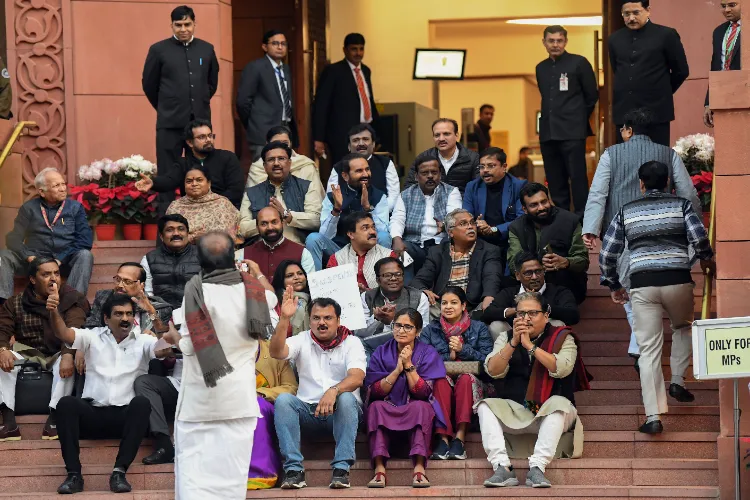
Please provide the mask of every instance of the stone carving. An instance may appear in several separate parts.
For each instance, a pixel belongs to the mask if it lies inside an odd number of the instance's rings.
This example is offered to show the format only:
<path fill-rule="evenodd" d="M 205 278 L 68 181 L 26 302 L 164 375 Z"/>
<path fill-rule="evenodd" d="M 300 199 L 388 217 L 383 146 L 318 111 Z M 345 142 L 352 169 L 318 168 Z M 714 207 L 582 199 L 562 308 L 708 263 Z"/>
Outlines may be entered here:
<path fill-rule="evenodd" d="M 14 0 L 14 27 L 13 41 L 17 55 L 15 75 L 17 84 L 18 120 L 27 120 L 36 122 L 38 126 L 19 140 L 23 152 L 22 157 L 24 190 L 26 200 L 35 194 L 33 180 L 37 173 L 47 167 L 57 168 L 66 178 L 65 126 L 63 52 L 63 32 L 62 3 L 70 0 Z"/>

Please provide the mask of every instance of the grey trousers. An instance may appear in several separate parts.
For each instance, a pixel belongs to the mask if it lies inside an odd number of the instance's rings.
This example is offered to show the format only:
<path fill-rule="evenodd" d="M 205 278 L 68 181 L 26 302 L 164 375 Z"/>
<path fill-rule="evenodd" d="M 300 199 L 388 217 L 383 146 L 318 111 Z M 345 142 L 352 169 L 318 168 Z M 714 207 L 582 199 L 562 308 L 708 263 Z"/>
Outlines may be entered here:
<path fill-rule="evenodd" d="M 668 411 L 666 392 L 661 360 L 664 336 L 662 315 L 665 310 L 668 314 L 673 332 L 670 365 L 672 376 L 672 383 L 684 384 L 683 376 L 689 365 L 692 347 L 691 328 L 694 317 L 694 302 L 693 293 L 694 283 L 657 287 L 648 287 L 632 289 L 630 295 L 633 313 L 634 331 L 640 351 L 639 365 L 643 399 L 646 416 L 660 415 Z"/>
<path fill-rule="evenodd" d="M 174 420 L 178 397 L 178 391 L 167 377 L 156 375 L 145 374 L 138 377 L 134 384 L 134 390 L 136 395 L 145 397 L 149 400 L 151 407 L 151 413 L 149 419 L 149 429 L 152 434 L 162 434 L 170 436 L 169 421 Z"/>
<path fill-rule="evenodd" d="M 74 288 L 85 296 L 87 293 L 94 263 L 94 258 L 92 253 L 88 250 L 79 250 L 65 258 L 62 263 L 63 271 L 68 271 L 67 284 Z M 13 295 L 14 283 L 14 275 L 25 276 L 27 263 L 17 254 L 10 250 L 5 249 L 0 251 L 0 298 L 7 299 Z"/>

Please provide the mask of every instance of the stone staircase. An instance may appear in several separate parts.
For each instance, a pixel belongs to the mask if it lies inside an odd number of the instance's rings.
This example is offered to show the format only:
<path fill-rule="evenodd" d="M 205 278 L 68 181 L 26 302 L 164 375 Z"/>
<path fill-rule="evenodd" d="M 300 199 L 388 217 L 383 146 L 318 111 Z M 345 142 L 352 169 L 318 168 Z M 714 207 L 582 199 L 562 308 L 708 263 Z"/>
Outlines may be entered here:
<path fill-rule="evenodd" d="M 368 448 L 364 434 L 357 439 L 357 462 L 351 472 L 352 489 L 334 492 L 326 488 L 331 476 L 329 462 L 334 453 L 332 441 L 307 443 L 303 449 L 309 487 L 299 491 L 268 490 L 248 492 L 247 498 L 280 499 L 300 498 L 392 499 L 415 496 L 437 500 L 501 497 L 511 499 L 668 499 L 719 498 L 717 447 L 716 441 L 719 431 L 718 385 L 716 381 L 694 382 L 689 369 L 687 386 L 696 396 L 695 402 L 683 405 L 670 399 L 670 412 L 662 418 L 666 432 L 653 438 L 636 431 L 644 419 L 638 378 L 627 352 L 629 330 L 622 308 L 612 303 L 607 290 L 599 286 L 596 255 L 592 254 L 588 298 L 582 309 L 582 322 L 574 328 L 580 339 L 585 362 L 593 375 L 592 390 L 577 395 L 578 410 L 585 429 L 584 457 L 577 460 L 555 460 L 547 470 L 547 476 L 555 486 L 545 490 L 518 487 L 499 490 L 482 488 L 482 482 L 491 474 L 478 433 L 469 433 L 466 446 L 469 459 L 465 461 L 430 461 L 427 473 L 432 483 L 429 489 L 417 490 L 411 489 L 411 466 L 409 460 L 391 460 L 388 471 L 388 488 L 372 491 L 364 486 L 371 478 Z M 56 488 L 66 476 L 58 442 L 41 441 L 44 416 L 19 416 L 23 438 L 21 442 L 0 443 L 0 499 L 57 499 Z M 84 465 L 86 492 L 76 496 L 86 499 L 159 500 L 174 498 L 172 465 L 144 467 L 139 460 L 150 452 L 150 442 L 145 442 L 127 476 L 135 490 L 129 494 L 114 495 L 108 492 L 108 479 L 117 451 L 117 441 L 82 441 L 81 460 Z M 119 262 L 138 261 L 152 246 L 151 242 L 116 241 L 95 244 L 96 265 L 89 294 L 92 299 L 96 290 L 108 288 Z M 694 272 L 696 311 L 700 310 L 703 279 L 699 272 Z M 665 379 L 669 380 L 669 352 L 671 335 L 666 333 L 663 360 Z M 526 461 L 514 460 L 522 484 L 528 468 Z"/>

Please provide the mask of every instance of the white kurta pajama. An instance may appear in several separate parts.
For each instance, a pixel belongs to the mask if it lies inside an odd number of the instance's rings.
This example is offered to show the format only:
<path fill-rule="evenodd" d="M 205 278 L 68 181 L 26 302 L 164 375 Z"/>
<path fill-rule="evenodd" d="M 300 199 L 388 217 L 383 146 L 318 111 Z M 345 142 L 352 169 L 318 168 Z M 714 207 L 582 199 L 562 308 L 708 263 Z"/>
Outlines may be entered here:
<path fill-rule="evenodd" d="M 227 360 L 233 368 L 233 372 L 219 379 L 216 387 L 206 387 L 186 323 L 182 324 L 180 346 L 184 362 L 175 422 L 175 492 L 177 500 L 240 500 L 246 497 L 247 479 L 253 444 L 253 436 L 260 412 L 257 400 L 255 382 L 255 358 L 259 343 L 248 335 L 246 323 L 246 301 L 244 284 L 230 285 L 203 284 L 203 292 L 206 306 Z M 275 307 L 277 300 L 273 293 L 266 291 L 269 311 Z"/>

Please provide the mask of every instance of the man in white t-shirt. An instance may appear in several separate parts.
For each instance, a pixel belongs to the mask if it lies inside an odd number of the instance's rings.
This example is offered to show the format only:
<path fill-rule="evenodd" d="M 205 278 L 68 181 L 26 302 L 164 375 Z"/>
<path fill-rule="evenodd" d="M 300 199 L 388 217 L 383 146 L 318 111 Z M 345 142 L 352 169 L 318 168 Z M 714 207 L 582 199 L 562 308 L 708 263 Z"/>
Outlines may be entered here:
<path fill-rule="evenodd" d="M 333 299 L 317 298 L 309 302 L 310 330 L 304 331 L 293 337 L 287 339 L 287 332 L 291 318 L 297 310 L 298 301 L 291 287 L 287 287 L 282 303 L 280 319 L 270 343 L 270 353 L 273 358 L 293 361 L 299 376 L 299 387 L 296 395 L 282 394 L 276 399 L 274 420 L 281 453 L 283 458 L 284 477 L 281 485 L 281 489 L 298 489 L 306 486 L 302 455 L 300 450 L 301 430 L 318 434 L 322 432 L 332 433 L 336 439 L 335 455 L 332 464 L 333 471 L 330 488 L 349 488 L 349 471 L 355 460 L 355 441 L 362 410 L 359 389 L 363 383 L 367 366 L 364 348 L 360 340 L 340 324 L 341 308 Z"/>
<path fill-rule="evenodd" d="M 149 401 L 144 397 L 135 395 L 133 387 L 136 378 L 147 372 L 150 360 L 165 355 L 167 351 L 154 351 L 158 338 L 140 332 L 140 328 L 134 326 L 134 303 L 129 295 L 116 293 L 111 295 L 101 307 L 105 326 L 86 329 L 68 328 L 58 310 L 54 298 L 57 293 L 56 288 L 47 303 L 53 330 L 56 336 L 74 349 L 85 353 L 86 377 L 82 397 L 64 396 L 57 405 L 57 425 L 62 454 L 66 466 L 67 478 L 58 489 L 59 494 L 69 494 L 83 491 L 84 486 L 79 455 L 79 439 L 121 438 L 120 447 L 109 482 L 111 492 L 119 493 L 128 492 L 132 489 L 125 476 L 127 470 L 134 459 L 148 427 L 151 408 Z"/>

